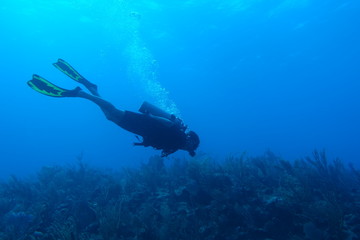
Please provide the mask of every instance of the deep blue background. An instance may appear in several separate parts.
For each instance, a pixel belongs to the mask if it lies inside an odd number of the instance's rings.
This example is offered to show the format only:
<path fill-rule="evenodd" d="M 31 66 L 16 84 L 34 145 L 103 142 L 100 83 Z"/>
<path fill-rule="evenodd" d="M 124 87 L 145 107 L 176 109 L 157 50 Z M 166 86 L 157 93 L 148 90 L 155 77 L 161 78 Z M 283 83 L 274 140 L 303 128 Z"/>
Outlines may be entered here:
<path fill-rule="evenodd" d="M 38 94 L 25 84 L 36 73 L 65 88 L 74 88 L 77 84 L 50 65 L 59 58 L 65 59 L 90 80 L 98 84 L 101 95 L 121 109 L 137 110 L 143 100 L 149 100 L 181 116 L 201 137 L 200 151 L 219 159 L 244 152 L 254 156 L 270 150 L 287 159 L 291 160 L 310 155 L 313 149 L 325 149 L 330 158 L 339 157 L 345 161 L 360 162 L 360 156 L 360 26 L 360 1 L 328 0 L 214 0 L 210 1 L 150 0 L 121 1 L 107 0 L 52 0 L 2 0 L 0 7 L 1 134 L 0 141 L 1 176 L 31 174 L 44 165 L 76 163 L 76 157 L 83 152 L 85 161 L 98 167 L 114 168 L 146 162 L 148 157 L 159 153 L 149 148 L 132 147 L 134 136 L 106 120 L 97 106 L 82 99 L 55 99 Z M 176 153 L 172 157 L 185 157 L 186 153 Z"/>

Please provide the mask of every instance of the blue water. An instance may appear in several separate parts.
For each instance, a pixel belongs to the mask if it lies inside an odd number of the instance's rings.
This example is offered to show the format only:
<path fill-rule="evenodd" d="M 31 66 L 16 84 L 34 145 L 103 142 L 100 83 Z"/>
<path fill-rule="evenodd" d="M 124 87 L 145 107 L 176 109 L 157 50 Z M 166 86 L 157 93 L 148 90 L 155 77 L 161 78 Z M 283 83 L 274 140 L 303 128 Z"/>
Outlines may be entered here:
<path fill-rule="evenodd" d="M 181 117 L 201 138 L 201 144 L 198 151 L 219 159 L 245 152 L 249 155 L 255 156 L 269 150 L 289 160 L 297 159 L 311 154 L 314 149 L 325 149 L 330 159 L 337 157 L 353 163 L 360 162 L 360 27 L 360 2 L 355 0 L 214 0 L 210 1 L 120 0 L 2 0 L 0 7 L 0 51 L 1 93 L 0 176 L 32 174 L 43 166 L 61 164 L 74 164 L 82 153 L 85 162 L 95 166 L 114 169 L 127 165 L 134 166 L 147 161 L 148 157 L 160 153 L 152 149 L 131 146 L 137 138 L 105 119 L 96 105 L 83 99 L 59 99 L 43 96 L 30 89 L 25 83 L 36 73 L 65 88 L 74 88 L 77 84 L 51 65 L 59 58 L 65 59 L 87 78 L 98 84 L 101 95 L 119 108 L 136 111 L 145 99 Z M 178 158 L 188 157 L 186 153 L 179 152 L 171 156 Z"/>

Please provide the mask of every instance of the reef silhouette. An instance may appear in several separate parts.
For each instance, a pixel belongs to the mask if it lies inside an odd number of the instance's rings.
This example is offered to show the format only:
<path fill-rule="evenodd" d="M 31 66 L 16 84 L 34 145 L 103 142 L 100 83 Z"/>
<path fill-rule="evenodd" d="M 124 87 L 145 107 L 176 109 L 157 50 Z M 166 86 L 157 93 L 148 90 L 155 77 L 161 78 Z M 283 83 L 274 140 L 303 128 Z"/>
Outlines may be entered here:
<path fill-rule="evenodd" d="M 87 166 L 79 158 L 79 164 L 72 167 L 57 166 L 51 167 L 43 167 L 34 178 L 20 179 L 14 176 L 7 181 L 0 183 L 0 240 L 135 240 L 193 240 L 274 239 L 278 240 L 323 239 L 360 239 L 360 172 L 351 165 L 347 166 L 338 159 L 328 161 L 324 152 L 314 151 L 313 156 L 291 162 L 283 159 L 269 152 L 260 157 L 234 156 L 219 162 L 204 154 L 187 160 L 174 160 L 169 164 L 164 164 L 164 158 L 152 157 L 149 162 L 138 168 L 127 168 L 115 173 Z"/>

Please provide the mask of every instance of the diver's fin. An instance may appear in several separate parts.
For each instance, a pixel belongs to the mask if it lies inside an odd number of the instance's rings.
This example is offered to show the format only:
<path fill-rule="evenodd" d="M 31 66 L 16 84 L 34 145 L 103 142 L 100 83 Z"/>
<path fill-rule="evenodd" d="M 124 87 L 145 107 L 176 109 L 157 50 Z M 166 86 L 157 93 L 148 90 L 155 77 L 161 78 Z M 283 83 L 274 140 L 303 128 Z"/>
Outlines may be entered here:
<path fill-rule="evenodd" d="M 27 84 L 34 90 L 42 94 L 53 97 L 76 97 L 78 93 L 81 89 L 82 88 L 78 87 L 72 90 L 69 90 L 59 87 L 43 78 L 38 75 L 34 74 L 32 80 L 28 81 Z"/>
<path fill-rule="evenodd" d="M 62 72 L 68 76 L 72 79 L 82 84 L 89 82 L 79 73 L 68 63 L 66 61 L 62 59 L 57 59 L 59 60 L 55 63 L 53 63 L 54 66 Z"/>
<path fill-rule="evenodd" d="M 69 77 L 74 80 L 84 85 L 93 95 L 98 96 L 99 96 L 97 89 L 97 85 L 94 84 L 89 81 L 85 78 L 67 62 L 66 61 L 62 59 L 57 59 L 59 60 L 55 63 L 53 63 L 54 66 Z"/>

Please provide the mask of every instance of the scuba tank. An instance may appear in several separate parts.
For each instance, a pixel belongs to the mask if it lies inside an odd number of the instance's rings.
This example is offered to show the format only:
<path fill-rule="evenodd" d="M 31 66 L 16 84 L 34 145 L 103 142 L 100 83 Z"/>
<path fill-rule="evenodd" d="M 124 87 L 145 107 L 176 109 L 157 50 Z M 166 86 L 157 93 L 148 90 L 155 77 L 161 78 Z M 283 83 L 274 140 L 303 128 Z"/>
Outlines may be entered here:
<path fill-rule="evenodd" d="M 163 110 L 157 107 L 156 106 L 145 101 L 144 101 L 139 110 L 139 112 L 146 114 L 150 114 L 155 116 L 165 118 L 172 121 L 173 120 L 175 116 L 172 114 L 170 114 Z"/>
<path fill-rule="evenodd" d="M 176 117 L 174 114 L 171 114 L 157 107 L 156 106 L 145 101 L 144 101 L 139 110 L 139 112 L 143 113 L 144 114 L 150 114 L 155 116 L 160 117 L 167 119 L 171 121 L 176 125 L 183 131 L 184 131 L 188 128 L 187 127 L 180 118 Z"/>

